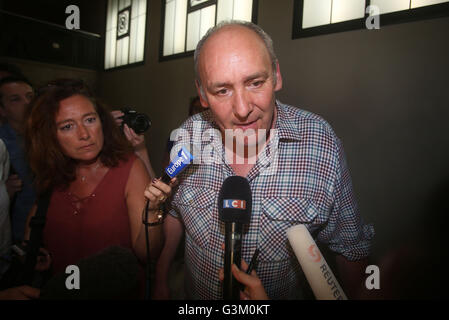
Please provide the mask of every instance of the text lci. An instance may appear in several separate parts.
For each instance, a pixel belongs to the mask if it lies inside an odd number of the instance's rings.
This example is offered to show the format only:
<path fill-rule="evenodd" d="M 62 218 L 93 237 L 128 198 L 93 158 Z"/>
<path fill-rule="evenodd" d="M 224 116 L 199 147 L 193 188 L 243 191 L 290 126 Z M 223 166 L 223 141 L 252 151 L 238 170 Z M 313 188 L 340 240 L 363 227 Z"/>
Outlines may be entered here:
<path fill-rule="evenodd" d="M 223 208 L 231 208 L 245 210 L 246 208 L 246 202 L 245 200 L 231 199 L 226 199 L 224 200 L 223 201 Z"/>

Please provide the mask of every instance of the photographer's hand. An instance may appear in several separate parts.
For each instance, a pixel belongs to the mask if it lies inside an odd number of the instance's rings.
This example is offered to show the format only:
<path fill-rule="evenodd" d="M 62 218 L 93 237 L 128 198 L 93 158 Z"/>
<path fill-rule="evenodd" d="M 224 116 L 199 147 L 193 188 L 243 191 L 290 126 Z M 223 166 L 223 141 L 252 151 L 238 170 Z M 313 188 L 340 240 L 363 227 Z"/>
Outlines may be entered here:
<path fill-rule="evenodd" d="M 130 142 L 134 149 L 135 154 L 143 161 L 151 178 L 155 178 L 156 176 L 151 164 L 149 157 L 147 148 L 146 147 L 144 134 L 139 135 L 135 133 L 133 129 L 129 128 L 127 124 L 124 124 L 123 131 L 128 141 Z M 111 114 L 114 118 L 118 126 L 121 126 L 123 119 L 118 119 L 124 115 L 123 111 L 116 110 L 111 112 Z"/>
<path fill-rule="evenodd" d="M 122 111 L 118 110 L 113 110 L 115 111 L 111 111 L 111 114 L 115 120 L 115 121 L 118 126 L 122 126 L 121 125 L 123 121 L 123 119 L 119 119 L 125 114 Z"/>
<path fill-rule="evenodd" d="M 133 146 L 136 153 L 140 151 L 148 151 L 146 150 L 145 139 L 144 134 L 139 134 L 141 135 L 136 134 L 134 130 L 130 128 L 129 128 L 127 124 L 124 124 L 123 131 L 127 139 L 132 145 Z"/>

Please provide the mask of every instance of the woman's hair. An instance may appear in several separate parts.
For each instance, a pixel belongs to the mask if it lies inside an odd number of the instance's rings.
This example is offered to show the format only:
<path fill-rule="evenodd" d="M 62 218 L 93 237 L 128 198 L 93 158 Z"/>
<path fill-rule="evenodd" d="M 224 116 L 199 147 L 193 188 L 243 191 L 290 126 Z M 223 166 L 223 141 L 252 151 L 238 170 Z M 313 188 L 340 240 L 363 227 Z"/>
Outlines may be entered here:
<path fill-rule="evenodd" d="M 59 110 L 61 100 L 77 95 L 82 95 L 92 102 L 101 121 L 104 138 L 104 144 L 99 156 L 101 163 L 108 167 L 118 166 L 120 160 L 125 160 L 132 151 L 132 147 L 121 132 L 110 113 L 102 103 L 96 99 L 83 81 L 71 79 L 60 79 L 50 82 L 38 90 L 36 95 L 29 107 L 26 119 L 25 138 L 27 151 L 30 165 L 35 175 L 35 183 L 39 194 L 51 188 L 67 188 L 76 178 L 76 169 L 77 161 L 64 154 L 57 138 L 57 130 L 55 118 Z"/>

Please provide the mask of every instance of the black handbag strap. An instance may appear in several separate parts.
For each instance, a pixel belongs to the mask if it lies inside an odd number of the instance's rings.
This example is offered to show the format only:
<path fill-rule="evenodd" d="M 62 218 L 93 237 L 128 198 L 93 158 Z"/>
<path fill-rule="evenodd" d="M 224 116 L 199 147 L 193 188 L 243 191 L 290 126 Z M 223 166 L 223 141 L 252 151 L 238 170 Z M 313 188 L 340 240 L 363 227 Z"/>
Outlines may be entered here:
<path fill-rule="evenodd" d="M 31 285 L 34 277 L 34 271 L 38 256 L 39 250 L 42 246 L 43 240 L 43 232 L 45 225 L 47 212 L 52 192 L 52 190 L 48 190 L 48 191 L 40 195 L 37 202 L 37 210 L 35 214 L 30 221 L 30 236 L 29 241 L 27 247 L 27 252 L 24 269 L 24 276 L 23 278 L 24 284 Z"/>

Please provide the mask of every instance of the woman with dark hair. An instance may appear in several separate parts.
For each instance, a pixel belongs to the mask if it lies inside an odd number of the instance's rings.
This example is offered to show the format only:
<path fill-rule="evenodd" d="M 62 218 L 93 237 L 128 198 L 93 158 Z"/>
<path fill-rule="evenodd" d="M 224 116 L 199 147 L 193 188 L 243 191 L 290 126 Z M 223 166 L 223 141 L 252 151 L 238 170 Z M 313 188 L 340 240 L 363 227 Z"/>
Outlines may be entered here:
<path fill-rule="evenodd" d="M 69 79 L 61 79 L 50 83 L 38 92 L 30 107 L 26 125 L 26 143 L 31 167 L 35 173 L 36 186 L 40 194 L 52 190 L 43 236 L 44 246 L 51 255 L 52 270 L 54 273 L 64 271 L 67 265 L 75 264 L 81 259 L 94 254 L 107 247 L 118 245 L 132 249 L 141 261 L 146 259 L 145 228 L 142 222 L 142 214 L 147 198 L 149 202 L 148 230 L 150 241 L 150 257 L 157 258 L 162 240 L 162 233 L 158 211 L 159 206 L 170 194 L 174 179 L 170 187 L 155 179 L 149 184 L 150 178 L 142 161 L 133 154 L 132 148 L 121 132 L 111 115 L 91 93 L 83 82 Z M 29 239 L 29 228 L 28 223 L 24 239 Z M 31 212 L 29 219 L 36 213 L 36 205 Z"/>

